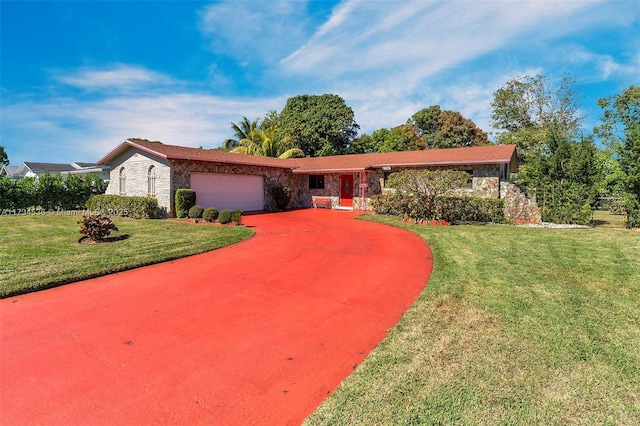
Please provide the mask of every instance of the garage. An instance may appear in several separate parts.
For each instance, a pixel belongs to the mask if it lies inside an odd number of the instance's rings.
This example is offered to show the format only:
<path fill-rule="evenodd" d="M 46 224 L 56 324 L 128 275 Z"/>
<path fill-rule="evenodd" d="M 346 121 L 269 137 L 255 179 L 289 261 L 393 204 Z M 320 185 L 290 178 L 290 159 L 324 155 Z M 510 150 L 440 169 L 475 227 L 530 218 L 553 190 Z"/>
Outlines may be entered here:
<path fill-rule="evenodd" d="M 257 175 L 224 174 L 216 173 L 206 173 L 192 172 L 190 178 L 190 188 L 196 192 L 196 203 L 204 208 L 210 207 L 214 207 L 218 210 L 227 209 L 233 210 L 240 209 L 244 211 L 264 210 L 264 181 L 263 176 Z"/>

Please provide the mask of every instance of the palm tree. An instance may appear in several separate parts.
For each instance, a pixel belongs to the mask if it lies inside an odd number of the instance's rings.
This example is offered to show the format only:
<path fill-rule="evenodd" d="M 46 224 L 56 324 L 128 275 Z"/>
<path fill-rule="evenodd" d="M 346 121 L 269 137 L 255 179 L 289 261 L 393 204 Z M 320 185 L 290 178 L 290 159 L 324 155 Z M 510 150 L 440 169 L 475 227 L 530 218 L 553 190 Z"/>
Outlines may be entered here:
<path fill-rule="evenodd" d="M 304 157 L 304 153 L 301 149 L 292 146 L 292 139 L 288 136 L 280 138 L 277 134 L 277 126 L 272 126 L 268 128 L 253 130 L 250 133 L 250 137 L 240 140 L 239 145 L 230 151 L 250 155 L 255 155 L 271 157 L 277 157 L 282 159 L 300 157 Z"/>
<path fill-rule="evenodd" d="M 231 150 L 239 146 L 241 141 L 244 139 L 249 139 L 251 132 L 258 128 L 258 123 L 259 119 L 256 118 L 255 120 L 251 121 L 246 117 L 243 117 L 242 121 L 238 123 L 231 123 L 231 128 L 234 132 L 235 140 L 234 138 L 226 139 L 223 143 L 222 148 L 226 150 Z"/>

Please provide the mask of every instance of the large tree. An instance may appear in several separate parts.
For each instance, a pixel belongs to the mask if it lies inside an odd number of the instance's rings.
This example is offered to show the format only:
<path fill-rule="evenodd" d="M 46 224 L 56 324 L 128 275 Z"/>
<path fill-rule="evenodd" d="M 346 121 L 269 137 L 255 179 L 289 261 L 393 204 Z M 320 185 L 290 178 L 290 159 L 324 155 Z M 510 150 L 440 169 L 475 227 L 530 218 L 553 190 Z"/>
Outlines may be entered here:
<path fill-rule="evenodd" d="M 250 137 L 242 139 L 236 147 L 230 151 L 250 155 L 254 155 L 283 158 L 303 157 L 304 153 L 298 148 L 293 146 L 290 136 L 280 137 L 275 126 L 264 129 L 258 129 L 250 131 Z"/>
<path fill-rule="evenodd" d="M 407 124 L 414 126 L 418 134 L 429 149 L 438 148 L 448 148 L 478 146 L 489 144 L 487 133 L 483 131 L 471 120 L 464 117 L 458 111 L 445 110 L 441 110 L 440 106 L 434 105 L 416 112 L 407 122 Z"/>
<path fill-rule="evenodd" d="M 494 93 L 494 98 L 491 104 L 493 109 L 492 113 L 493 127 L 503 131 L 498 136 L 498 143 L 515 143 L 518 147 L 519 160 L 523 163 L 541 154 L 542 149 L 548 137 L 547 132 L 553 127 L 555 133 L 560 132 L 563 136 L 571 136 L 578 130 L 582 118 L 579 114 L 577 105 L 578 93 L 575 87 L 575 80 L 569 77 L 565 77 L 556 85 L 550 84 L 546 76 L 541 75 L 513 78 Z"/>
<path fill-rule="evenodd" d="M 8 165 L 9 163 L 8 155 L 6 153 L 5 148 L 4 146 L 0 146 L 0 165 Z"/>
<path fill-rule="evenodd" d="M 288 99 L 280 115 L 280 134 L 291 137 L 294 145 L 298 147 L 308 156 L 315 156 L 338 155 L 347 153 L 349 145 L 357 135 L 359 127 L 355 121 L 353 111 L 340 96 L 333 94 L 325 94 L 323 95 L 299 95 Z"/>
<path fill-rule="evenodd" d="M 594 129 L 595 133 L 604 139 L 607 143 L 616 153 L 625 176 L 625 183 L 626 189 L 640 200 L 640 87 L 632 85 L 620 94 L 600 99 L 598 103 L 604 110 L 604 114 L 601 120 L 602 124 Z"/>

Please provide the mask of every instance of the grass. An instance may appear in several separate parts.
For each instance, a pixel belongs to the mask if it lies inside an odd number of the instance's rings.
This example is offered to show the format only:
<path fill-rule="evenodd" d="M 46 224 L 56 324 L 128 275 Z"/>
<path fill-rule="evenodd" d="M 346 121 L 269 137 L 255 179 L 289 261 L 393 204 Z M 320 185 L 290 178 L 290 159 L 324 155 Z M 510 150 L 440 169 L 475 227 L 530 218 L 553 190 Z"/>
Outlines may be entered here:
<path fill-rule="evenodd" d="M 471 225 L 432 227 L 405 224 L 399 219 L 368 215 L 370 220 L 408 229 L 425 239 L 434 254 L 434 268 L 426 289 L 388 336 L 367 358 L 306 421 L 305 425 L 518 424 L 639 424 L 640 418 L 640 233 L 622 229 L 597 228 L 573 230 Z"/>
<path fill-rule="evenodd" d="M 593 215 L 594 224 L 599 227 L 618 228 L 625 228 L 624 215 L 615 215 L 608 211 L 596 210 Z"/>
<path fill-rule="evenodd" d="M 123 238 L 117 241 L 90 245 L 77 243 L 80 237 L 78 220 L 81 216 L 48 214 L 43 216 L 24 215 L 0 216 L 0 298 L 43 289 L 75 281 L 204 252 L 243 240 L 254 234 L 250 228 L 231 226 L 203 226 L 169 220 L 138 220 L 116 217 L 112 218 L 120 230 L 110 235 Z"/>

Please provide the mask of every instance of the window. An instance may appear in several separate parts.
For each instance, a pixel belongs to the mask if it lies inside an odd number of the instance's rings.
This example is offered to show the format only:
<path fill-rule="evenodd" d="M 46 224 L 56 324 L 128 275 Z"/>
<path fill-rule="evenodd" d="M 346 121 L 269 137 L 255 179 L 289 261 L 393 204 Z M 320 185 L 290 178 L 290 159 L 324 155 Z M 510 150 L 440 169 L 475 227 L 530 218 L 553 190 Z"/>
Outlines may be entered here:
<path fill-rule="evenodd" d="M 119 194 L 122 195 L 126 195 L 126 179 L 125 168 L 121 166 L 119 174 Z"/>
<path fill-rule="evenodd" d="M 324 189 L 324 175 L 309 175 L 309 189 Z"/>
<path fill-rule="evenodd" d="M 149 167 L 148 172 L 148 186 L 147 195 L 150 197 L 155 197 L 156 195 L 155 187 L 156 179 L 155 168 L 153 165 Z"/>

